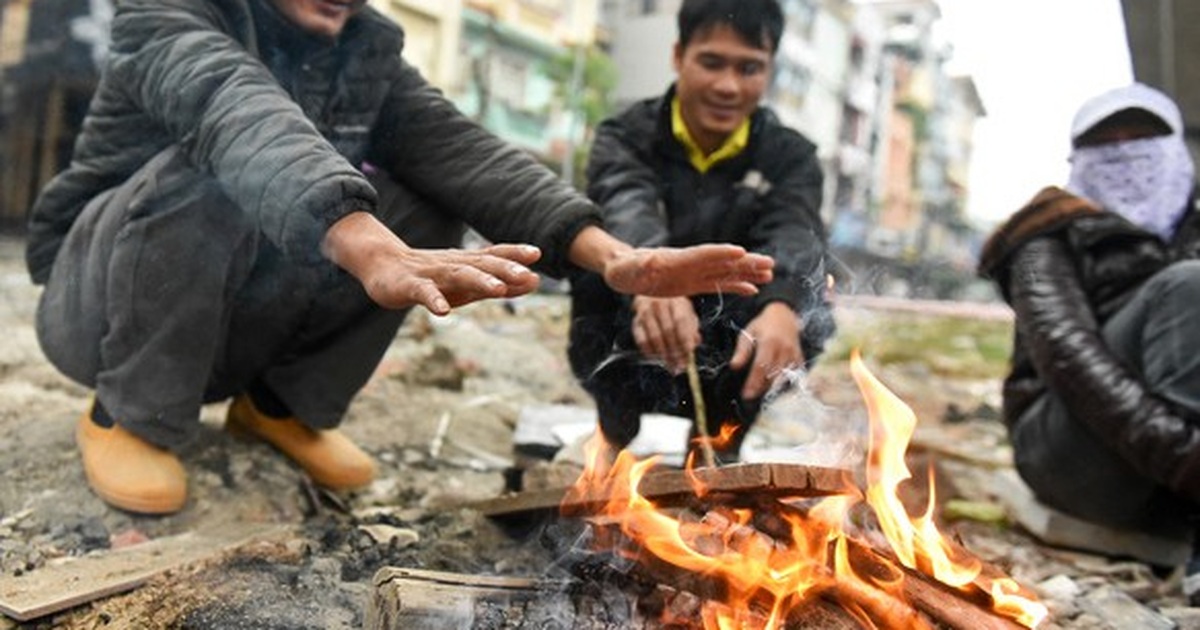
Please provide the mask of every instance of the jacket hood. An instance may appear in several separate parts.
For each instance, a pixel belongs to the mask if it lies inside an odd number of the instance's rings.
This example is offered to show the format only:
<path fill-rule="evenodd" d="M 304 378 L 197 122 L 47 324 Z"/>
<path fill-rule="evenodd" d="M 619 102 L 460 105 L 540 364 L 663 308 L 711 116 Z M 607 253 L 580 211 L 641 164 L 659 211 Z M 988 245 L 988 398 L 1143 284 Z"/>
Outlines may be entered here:
<path fill-rule="evenodd" d="M 1053 232 L 1064 227 L 1081 216 L 1098 214 L 1104 211 L 1091 202 L 1057 187 L 1046 187 L 1035 195 L 1033 199 L 1011 217 L 989 237 L 982 248 L 978 272 L 982 277 L 994 279 L 997 270 L 1011 253 L 1031 238 Z"/>

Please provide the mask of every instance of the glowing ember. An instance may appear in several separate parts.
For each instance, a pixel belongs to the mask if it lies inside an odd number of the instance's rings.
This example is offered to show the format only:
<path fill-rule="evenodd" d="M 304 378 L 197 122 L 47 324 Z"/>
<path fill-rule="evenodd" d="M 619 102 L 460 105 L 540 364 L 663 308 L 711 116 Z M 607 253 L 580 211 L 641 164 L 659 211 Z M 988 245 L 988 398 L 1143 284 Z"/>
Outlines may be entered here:
<path fill-rule="evenodd" d="M 711 507 L 701 518 L 688 518 L 655 505 L 637 491 L 642 478 L 659 462 L 657 457 L 638 462 L 629 452 L 612 453 L 598 434 L 588 446 L 588 465 L 563 504 L 601 495 L 606 503 L 594 513 L 618 524 L 623 535 L 655 558 L 722 586 L 723 599 L 704 603 L 700 620 L 706 630 L 771 630 L 784 627 L 791 614 L 817 597 L 837 603 L 866 627 L 929 628 L 928 622 L 904 599 L 904 572 L 878 554 L 870 554 L 876 570 L 866 571 L 852 563 L 851 547 L 866 549 L 868 544 L 846 532 L 847 515 L 859 499 L 847 496 L 777 502 L 772 514 L 780 524 L 766 534 L 756 521 L 761 515 L 750 509 L 721 506 Z M 900 484 L 911 477 L 903 457 L 917 421 L 912 411 L 867 371 L 856 351 L 851 359 L 851 371 L 867 404 L 871 429 L 867 466 L 866 500 L 894 554 L 905 567 L 990 601 L 996 613 L 1033 628 L 1048 614 L 1044 606 L 1023 595 L 1018 584 L 1009 578 L 992 579 L 982 575 L 982 563 L 943 538 L 931 517 L 935 498 L 931 484 L 929 505 L 920 517 L 909 516 L 896 493 Z M 707 487 L 691 474 L 693 490 L 699 499 L 707 495 Z"/>

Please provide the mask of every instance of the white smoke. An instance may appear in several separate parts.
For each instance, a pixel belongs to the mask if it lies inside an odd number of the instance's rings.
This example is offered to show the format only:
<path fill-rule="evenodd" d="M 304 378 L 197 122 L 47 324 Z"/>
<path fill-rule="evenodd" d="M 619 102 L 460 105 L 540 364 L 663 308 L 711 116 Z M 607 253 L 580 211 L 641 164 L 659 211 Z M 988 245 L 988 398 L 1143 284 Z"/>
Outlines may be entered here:
<path fill-rule="evenodd" d="M 802 370 L 788 370 L 775 384 L 765 398 L 759 421 L 750 432 L 741 452 L 743 460 L 749 462 L 777 462 L 829 467 L 854 468 L 860 466 L 865 455 L 868 423 L 865 414 L 832 408 L 819 401 L 808 388 L 808 374 Z"/>

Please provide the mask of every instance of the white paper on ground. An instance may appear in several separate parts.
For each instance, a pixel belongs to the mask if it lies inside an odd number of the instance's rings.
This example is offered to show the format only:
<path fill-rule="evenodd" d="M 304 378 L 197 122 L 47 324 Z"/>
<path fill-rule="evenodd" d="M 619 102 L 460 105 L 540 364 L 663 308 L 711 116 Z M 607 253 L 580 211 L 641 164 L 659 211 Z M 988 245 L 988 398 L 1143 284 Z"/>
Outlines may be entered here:
<path fill-rule="evenodd" d="M 515 445 L 536 445 L 558 447 L 573 447 L 587 441 L 595 433 L 597 422 L 596 409 L 575 405 L 549 404 L 545 405 L 527 405 L 520 410 L 513 438 Z M 689 419 L 661 414 L 643 414 L 640 432 L 627 449 L 639 458 L 662 454 L 665 464 L 681 466 L 685 455 L 691 423 Z M 574 455 L 568 455 L 568 459 L 574 459 Z"/>

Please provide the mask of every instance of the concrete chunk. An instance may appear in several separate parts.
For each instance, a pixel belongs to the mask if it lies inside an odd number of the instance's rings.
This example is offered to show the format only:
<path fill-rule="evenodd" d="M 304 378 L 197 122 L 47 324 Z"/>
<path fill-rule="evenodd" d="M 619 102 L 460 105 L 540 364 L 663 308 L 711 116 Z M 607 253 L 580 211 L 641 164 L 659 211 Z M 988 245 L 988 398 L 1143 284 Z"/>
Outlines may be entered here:
<path fill-rule="evenodd" d="M 1082 609 L 1100 619 L 1104 620 L 1108 627 L 1118 630 L 1136 628 L 1142 630 L 1174 630 L 1178 627 L 1175 622 L 1168 618 L 1143 605 L 1117 588 L 1110 586 L 1104 586 L 1093 591 L 1084 597 L 1079 604 Z"/>
<path fill-rule="evenodd" d="M 993 492 L 1005 506 L 1015 521 L 1030 533 L 1046 544 L 1088 551 L 1115 557 L 1127 556 L 1147 563 L 1167 567 L 1181 565 L 1189 559 L 1191 554 L 1191 532 L 1180 530 L 1176 536 L 1157 536 L 1135 531 L 1106 527 L 1065 514 L 1039 502 L 1031 490 L 1020 478 L 1014 469 L 996 472 Z"/>

